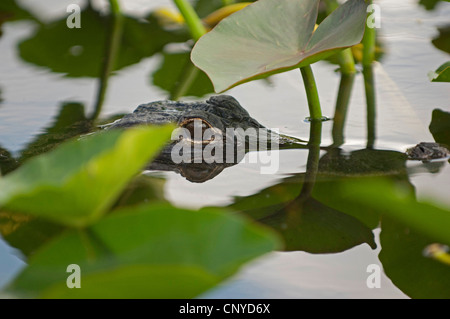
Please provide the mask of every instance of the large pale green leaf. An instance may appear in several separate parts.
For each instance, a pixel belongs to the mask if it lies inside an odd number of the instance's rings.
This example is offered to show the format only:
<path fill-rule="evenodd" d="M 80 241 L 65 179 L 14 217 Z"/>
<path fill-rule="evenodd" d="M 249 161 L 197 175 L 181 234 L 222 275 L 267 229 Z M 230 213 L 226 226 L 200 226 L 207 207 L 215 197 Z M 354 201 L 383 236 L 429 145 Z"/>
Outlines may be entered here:
<path fill-rule="evenodd" d="M 29 264 L 10 286 L 9 290 L 33 297 L 104 298 L 118 297 L 123 298 L 192 298 L 234 273 L 241 265 L 249 260 L 279 247 L 279 242 L 276 236 L 262 227 L 217 209 L 207 209 L 200 211 L 191 211 L 166 205 L 147 205 L 123 209 L 105 218 L 84 231 L 71 231 L 47 245 L 31 258 Z M 81 289 L 68 289 L 65 284 L 69 275 L 66 271 L 68 264 L 78 264 L 81 269 Z"/>
<path fill-rule="evenodd" d="M 67 143 L 49 153 L 34 158 L 25 163 L 22 167 L 0 180 L 0 207 L 8 210 L 21 212 L 47 218 L 66 225 L 77 226 L 85 226 L 100 217 L 112 204 L 131 178 L 155 155 L 168 139 L 172 130 L 170 126 L 147 128 L 135 128 L 123 132 L 118 130 L 99 133 L 89 137 Z"/>
<path fill-rule="evenodd" d="M 339 49 L 355 45 L 361 41 L 364 32 L 367 5 L 364 0 L 350 0 L 336 10 L 320 24 L 317 30 L 313 32 L 317 16 L 319 0 L 260 0 L 221 21 L 213 30 L 202 37 L 194 47 L 191 58 L 195 65 L 207 73 L 214 85 L 216 92 L 221 92 L 239 84 L 313 63 L 335 52 Z"/>

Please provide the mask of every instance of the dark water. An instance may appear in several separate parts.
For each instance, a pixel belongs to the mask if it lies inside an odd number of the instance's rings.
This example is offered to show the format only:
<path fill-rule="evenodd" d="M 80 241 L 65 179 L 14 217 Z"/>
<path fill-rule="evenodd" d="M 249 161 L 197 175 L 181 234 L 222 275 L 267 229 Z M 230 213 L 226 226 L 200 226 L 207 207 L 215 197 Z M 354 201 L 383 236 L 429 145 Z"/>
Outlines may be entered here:
<path fill-rule="evenodd" d="M 450 5 L 442 2 L 434 11 L 426 11 L 414 1 L 377 1 L 382 10 L 382 26 L 379 37 L 385 52 L 381 61 L 375 65 L 377 107 L 375 152 L 364 152 L 367 143 L 365 101 L 362 74 L 356 76 L 345 132 L 345 143 L 341 147 L 340 161 L 352 156 L 365 163 L 368 158 L 395 166 L 397 155 L 421 141 L 434 141 L 428 127 L 433 109 L 450 110 L 450 90 L 446 84 L 428 82 L 427 73 L 448 60 L 448 54 L 437 49 L 430 41 L 440 33 L 436 29 L 449 23 Z M 363 243 L 351 246 L 344 250 L 319 253 L 302 249 L 286 252 L 274 252 L 249 264 L 237 276 L 204 296 L 216 298 L 405 298 L 404 287 L 398 287 L 383 273 L 380 289 L 368 289 L 366 285 L 368 264 L 380 264 L 380 228 L 374 225 L 375 243 Z M 50 72 L 59 68 L 56 62 L 51 68 L 41 66 L 42 62 L 30 61 L 20 44 L 28 41 L 38 30 L 37 24 L 30 21 L 7 22 L 2 26 L 3 34 L 0 40 L 0 146 L 15 157 L 51 125 L 64 104 L 78 105 L 87 115 L 93 112 L 98 80 L 91 77 L 69 77 L 59 72 Z M 225 169 L 214 178 L 202 183 L 192 183 L 174 172 L 145 172 L 149 176 L 164 179 L 163 196 L 175 206 L 193 208 L 236 205 L 237 201 L 266 193 L 270 194 L 277 185 L 287 193 L 305 171 L 308 153 L 305 149 L 279 150 L 279 171 L 270 175 L 260 174 L 260 165 L 248 163 L 248 157 L 237 165 Z M 258 81 L 242 85 L 229 91 L 260 123 L 286 134 L 307 140 L 309 136 L 309 125 L 302 120 L 309 115 L 300 74 L 296 70 L 271 77 L 269 81 Z M 162 67 L 178 64 L 176 59 L 169 60 L 177 46 L 169 46 L 163 51 L 130 58 L 130 64 L 115 72 L 110 81 L 101 117 L 130 112 L 139 104 L 169 97 L 166 87 L 160 75 L 173 69 Z M 450 208 L 450 169 L 448 163 L 441 163 L 432 171 L 420 162 L 403 162 L 406 176 L 414 187 L 418 199 L 433 198 Z M 332 117 L 340 78 L 335 65 L 320 61 L 313 66 L 325 115 Z M 26 265 L 19 257 L 22 253 L 0 240 L 0 288 Z M 22 1 L 25 7 L 45 21 L 52 21 L 63 18 L 66 6 L 74 1 L 58 1 L 36 4 L 31 1 Z M 333 144 L 331 133 L 333 121 L 323 124 L 322 146 Z M 147 1 L 127 1 L 127 12 L 142 14 L 141 6 Z M 167 1 L 152 1 L 146 8 L 150 10 Z M 322 166 L 328 168 L 326 153 L 322 150 Z M 193 100 L 197 98 L 190 96 L 183 99 Z"/>

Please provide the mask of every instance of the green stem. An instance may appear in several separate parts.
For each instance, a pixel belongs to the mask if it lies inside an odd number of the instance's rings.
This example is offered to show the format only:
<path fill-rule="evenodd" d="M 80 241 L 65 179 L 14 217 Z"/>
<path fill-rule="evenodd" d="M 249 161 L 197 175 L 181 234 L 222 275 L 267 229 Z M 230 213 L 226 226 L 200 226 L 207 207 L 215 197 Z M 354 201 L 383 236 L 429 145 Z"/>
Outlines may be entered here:
<path fill-rule="evenodd" d="M 320 155 L 320 148 L 322 129 L 322 120 L 312 120 L 310 128 L 310 140 L 308 144 L 309 151 L 308 156 L 306 168 L 305 176 L 302 188 L 300 194 L 297 199 L 301 202 L 303 202 L 311 196 L 315 183 L 318 170 Z"/>
<path fill-rule="evenodd" d="M 191 86 L 199 74 L 200 70 L 193 65 L 191 61 L 188 59 L 179 79 L 171 90 L 169 100 L 178 100 L 180 97 L 185 96 Z"/>
<path fill-rule="evenodd" d="M 90 119 L 94 120 L 97 119 L 101 112 L 107 89 L 108 83 L 109 78 L 114 68 L 114 64 L 119 50 L 119 46 L 122 34 L 123 17 L 121 13 L 119 5 L 117 0 L 109 0 L 111 10 L 112 18 L 109 35 L 107 41 L 106 49 L 105 50 L 106 54 L 102 69 L 102 72 L 100 76 L 100 82 L 99 87 L 97 93 L 97 100 L 95 104 L 94 112 Z"/>
<path fill-rule="evenodd" d="M 367 148 L 373 148 L 375 142 L 376 136 L 376 105 L 375 86 L 373 73 L 372 66 L 370 65 L 364 67 L 363 72 L 366 97 L 367 107 Z"/>
<path fill-rule="evenodd" d="M 307 96 L 310 115 L 311 120 L 322 120 L 322 115 L 320 103 L 316 84 L 312 70 L 310 65 L 306 66 L 301 68 L 300 69 L 303 79 L 305 88 Z"/>
<path fill-rule="evenodd" d="M 351 48 L 348 48 L 338 53 L 338 57 L 340 66 L 340 70 L 342 74 L 349 75 L 355 74 L 356 72 L 355 64 L 353 54 Z"/>
<path fill-rule="evenodd" d="M 366 25 L 365 32 L 362 42 L 363 44 L 363 50 L 362 65 L 365 66 L 370 66 L 374 60 L 375 59 L 376 39 L 376 32 L 375 28 L 370 28 Z M 369 5 L 372 4 L 372 1 L 369 1 Z"/>
<path fill-rule="evenodd" d="M 174 0 L 174 2 L 178 8 L 180 12 L 184 18 L 189 29 L 191 34 L 192 38 L 196 41 L 207 32 L 206 28 L 203 26 L 202 22 L 191 5 L 187 0 Z"/>
<path fill-rule="evenodd" d="M 337 53 L 337 55 L 339 62 L 340 66 L 340 70 L 342 74 L 352 74 L 356 73 L 355 63 L 354 61 L 353 54 L 350 47 Z M 327 15 L 330 15 L 333 11 L 339 7 L 339 3 L 335 0 L 325 0 L 326 8 Z"/>
<path fill-rule="evenodd" d="M 332 132 L 333 140 L 333 146 L 338 147 L 344 143 L 344 130 L 346 117 L 349 103 L 354 82 L 355 74 L 341 74 L 341 80 L 336 103 Z"/>

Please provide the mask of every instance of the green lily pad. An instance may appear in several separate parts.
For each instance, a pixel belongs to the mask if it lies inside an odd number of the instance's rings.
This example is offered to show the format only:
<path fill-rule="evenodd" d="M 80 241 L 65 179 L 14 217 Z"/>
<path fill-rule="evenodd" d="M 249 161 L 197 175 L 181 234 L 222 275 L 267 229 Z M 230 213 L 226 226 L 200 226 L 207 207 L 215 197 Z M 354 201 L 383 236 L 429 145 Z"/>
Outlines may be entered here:
<path fill-rule="evenodd" d="M 51 152 L 34 158 L 25 163 L 21 168 L 0 179 L 0 205 L 1 209 L 26 213 L 45 218 L 70 226 L 84 226 L 94 221 L 107 211 L 132 177 L 154 156 L 169 138 L 172 130 L 170 126 L 147 128 L 134 128 L 124 132 L 117 130 L 99 133 L 76 141 L 72 141 L 63 145 Z"/>
<path fill-rule="evenodd" d="M 437 70 L 428 74 L 430 81 L 435 82 L 450 82 L 450 61 L 449 61 L 440 66 Z"/>
<path fill-rule="evenodd" d="M 207 73 L 213 83 L 216 92 L 221 92 L 239 84 L 314 63 L 336 52 L 340 49 L 352 46 L 360 42 L 364 33 L 367 5 L 364 0 L 350 0 L 336 10 L 321 23 L 313 33 L 317 17 L 319 0 L 291 0 L 287 1 L 273 0 L 260 0 L 224 19 L 210 32 L 203 36 L 197 43 L 192 52 L 191 58 L 195 65 Z"/>
<path fill-rule="evenodd" d="M 220 281 L 236 272 L 243 263 L 279 247 L 279 240 L 273 233 L 257 225 L 251 224 L 244 219 L 224 213 L 218 209 L 195 211 L 175 208 L 169 205 L 147 205 L 118 210 L 85 231 L 71 231 L 50 243 L 30 259 L 29 265 L 15 280 L 7 290 L 33 297 L 69 298 L 192 298 L 212 287 Z M 78 264 L 81 269 L 81 289 L 67 289 L 66 280 L 69 275 L 65 270 L 69 264 Z"/>

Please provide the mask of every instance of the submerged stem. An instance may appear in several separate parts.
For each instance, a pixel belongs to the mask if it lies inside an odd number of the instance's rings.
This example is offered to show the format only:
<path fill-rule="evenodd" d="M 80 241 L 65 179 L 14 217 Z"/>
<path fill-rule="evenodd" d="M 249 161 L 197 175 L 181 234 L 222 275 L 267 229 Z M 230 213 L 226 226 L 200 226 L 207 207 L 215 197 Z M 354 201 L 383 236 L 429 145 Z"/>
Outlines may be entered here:
<path fill-rule="evenodd" d="M 344 130 L 346 117 L 349 103 L 354 82 L 355 74 L 344 74 L 344 72 L 341 76 L 341 80 L 338 93 L 336 104 L 334 117 L 332 130 L 333 142 L 333 147 L 338 147 L 344 143 Z"/>
<path fill-rule="evenodd" d="M 320 149 L 322 129 L 322 120 L 312 120 L 310 128 L 310 140 L 308 144 L 309 151 L 308 156 L 306 168 L 305 176 L 302 188 L 300 194 L 297 199 L 301 202 L 305 201 L 307 199 L 311 196 L 315 183 L 318 170 L 320 155 Z"/>
<path fill-rule="evenodd" d="M 301 68 L 300 69 L 303 79 L 305 88 L 307 96 L 310 115 L 311 120 L 322 120 L 322 115 L 320 103 L 316 84 L 312 70 L 310 65 L 306 66 Z"/>
<path fill-rule="evenodd" d="M 376 105 L 375 86 L 372 66 L 370 65 L 364 67 L 363 72 L 366 97 L 367 107 L 367 148 L 373 148 L 375 142 L 376 136 Z"/>
<path fill-rule="evenodd" d="M 117 0 L 109 0 L 112 16 L 112 20 L 105 50 L 106 54 L 102 69 L 102 72 L 100 76 L 99 87 L 97 93 L 97 100 L 95 104 L 94 112 L 91 117 L 92 121 L 93 120 L 97 119 L 101 112 L 106 93 L 109 78 L 113 69 L 114 69 L 114 64 L 118 53 L 119 45 L 121 39 L 122 31 L 123 17 L 120 10 L 120 7 Z"/>

